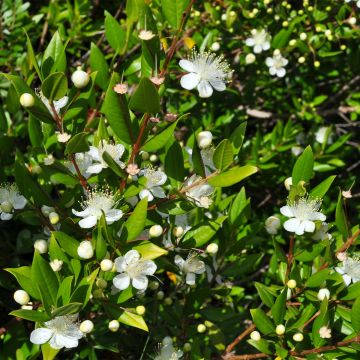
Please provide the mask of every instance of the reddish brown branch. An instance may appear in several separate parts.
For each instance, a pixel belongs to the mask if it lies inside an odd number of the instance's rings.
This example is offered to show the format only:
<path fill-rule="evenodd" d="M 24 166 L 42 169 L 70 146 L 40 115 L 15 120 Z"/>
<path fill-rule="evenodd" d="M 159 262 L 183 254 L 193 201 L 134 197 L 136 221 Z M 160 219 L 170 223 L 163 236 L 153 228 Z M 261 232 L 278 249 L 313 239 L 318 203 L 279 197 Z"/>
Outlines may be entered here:
<path fill-rule="evenodd" d="M 225 351 L 225 356 L 230 353 L 237 344 L 243 339 L 247 336 L 253 331 L 254 331 L 256 327 L 255 324 L 253 324 L 245 330 L 239 335 L 235 338 L 233 342 L 228 345 Z"/>
<path fill-rule="evenodd" d="M 360 234 L 360 229 L 358 229 L 352 236 L 348 238 L 346 242 L 337 250 L 336 255 L 339 253 L 346 251 L 354 242 Z"/>

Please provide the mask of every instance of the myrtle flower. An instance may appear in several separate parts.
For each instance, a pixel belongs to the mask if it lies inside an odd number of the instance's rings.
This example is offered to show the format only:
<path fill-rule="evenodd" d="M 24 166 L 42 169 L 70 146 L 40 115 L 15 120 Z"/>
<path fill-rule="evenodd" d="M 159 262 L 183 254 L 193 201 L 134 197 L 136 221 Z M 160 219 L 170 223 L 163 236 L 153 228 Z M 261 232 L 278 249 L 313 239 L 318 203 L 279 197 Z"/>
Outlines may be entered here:
<path fill-rule="evenodd" d="M 155 170 L 151 168 L 147 168 L 142 171 L 143 175 L 147 180 L 145 187 L 139 194 L 139 197 L 142 199 L 146 197 L 148 198 L 148 201 L 153 201 L 154 197 L 161 198 L 165 198 L 166 196 L 163 189 L 160 187 L 166 182 L 167 178 L 165 173 L 159 170 Z"/>
<path fill-rule="evenodd" d="M 95 189 L 90 190 L 87 196 L 87 199 L 81 203 L 83 210 L 81 211 L 72 210 L 73 214 L 77 216 L 84 218 L 79 221 L 79 226 L 83 228 L 90 228 L 96 225 L 97 221 L 101 218 L 103 212 L 104 213 L 107 224 L 111 224 L 116 221 L 117 221 L 123 216 L 123 212 L 120 210 L 115 208 L 118 202 L 115 199 L 115 195 L 108 189 L 103 189 L 103 190 L 95 188 Z"/>
<path fill-rule="evenodd" d="M 106 151 L 111 157 L 121 168 L 125 168 L 125 164 L 122 162 L 120 160 L 125 150 L 124 146 L 121 144 L 114 145 L 109 143 L 105 139 L 99 142 L 97 147 L 91 145 L 88 153 L 92 158 L 95 163 L 88 167 L 87 172 L 92 174 L 96 174 L 100 173 L 104 169 L 109 167 L 103 158 L 103 155 Z"/>
<path fill-rule="evenodd" d="M 66 143 L 71 137 L 71 135 L 65 132 L 62 133 L 58 131 L 55 132 L 58 142 L 62 143 Z"/>
<path fill-rule="evenodd" d="M 193 174 L 190 178 L 185 181 L 184 186 L 186 190 L 186 196 L 196 204 L 197 206 L 207 208 L 212 204 L 212 200 L 210 196 L 214 191 L 214 188 L 210 185 L 200 176 Z"/>
<path fill-rule="evenodd" d="M 184 353 L 180 350 L 176 350 L 173 345 L 171 341 L 163 343 L 163 345 L 160 349 L 159 353 L 157 355 L 154 359 L 155 360 L 177 360 L 182 358 L 183 354 Z"/>
<path fill-rule="evenodd" d="M 51 320 L 44 323 L 45 326 L 33 330 L 30 336 L 30 341 L 33 343 L 38 345 L 48 343 L 51 347 L 55 349 L 68 348 L 74 348 L 78 346 L 78 340 L 84 336 L 82 332 L 80 331 L 79 326 L 76 322 L 79 315 L 75 314 L 71 315 L 58 316 Z"/>
<path fill-rule="evenodd" d="M 21 195 L 16 184 L 5 183 L 0 186 L 0 216 L 1 220 L 8 220 L 12 219 L 14 210 L 22 209 L 26 206 L 27 201 L 24 196 Z"/>
<path fill-rule="evenodd" d="M 326 326 L 322 326 L 319 330 L 319 333 L 320 337 L 325 339 L 326 338 L 330 338 L 332 337 L 331 333 L 331 329 Z"/>
<path fill-rule="evenodd" d="M 48 110 L 53 117 L 61 115 L 60 114 L 61 109 L 67 105 L 69 98 L 66 96 L 65 96 L 58 100 L 54 100 L 53 103 L 54 109 L 56 113 L 55 115 L 54 112 L 51 106 L 49 101 L 43 94 L 41 90 L 37 89 L 36 88 L 36 93 Z"/>
<path fill-rule="evenodd" d="M 183 88 L 190 90 L 197 88 L 200 97 L 205 98 L 210 97 L 213 92 L 213 88 L 218 91 L 224 91 L 226 88 L 226 83 L 229 79 L 232 73 L 229 68 L 229 66 L 222 56 L 217 57 L 215 54 L 201 51 L 200 53 L 193 51 L 189 60 L 180 60 L 179 65 L 180 67 L 189 72 L 189 74 L 182 76 L 180 83 Z"/>
<path fill-rule="evenodd" d="M 278 49 L 274 51 L 273 56 L 274 57 L 267 57 L 266 60 L 266 64 L 269 68 L 269 73 L 274 76 L 275 75 L 279 77 L 284 77 L 286 73 L 285 67 L 288 63 L 288 60 L 282 56 L 279 50 Z"/>
<path fill-rule="evenodd" d="M 205 266 L 204 262 L 200 260 L 199 259 L 196 253 L 192 252 L 188 254 L 188 256 L 186 260 L 185 260 L 178 255 L 176 255 L 174 261 L 175 263 L 179 268 L 182 273 L 186 274 L 186 283 L 189 285 L 195 285 L 195 275 L 204 273 L 206 269 Z"/>
<path fill-rule="evenodd" d="M 323 222 L 318 229 L 317 228 L 311 239 L 323 241 L 324 240 L 329 240 L 332 238 L 331 234 L 328 233 L 328 224 L 325 222 Z"/>
<path fill-rule="evenodd" d="M 336 267 L 335 270 L 341 275 L 342 275 L 344 281 L 347 286 L 352 282 L 354 283 L 360 281 L 360 259 L 357 257 L 352 258 L 348 257 L 343 261 L 343 266 L 341 267 Z"/>
<path fill-rule="evenodd" d="M 87 178 L 91 176 L 91 175 L 92 174 L 87 171 L 90 166 L 91 166 L 93 162 L 93 158 L 87 153 L 77 153 L 76 152 L 75 157 L 76 164 L 79 170 L 83 177 L 87 179 Z M 71 162 L 67 162 L 66 165 L 69 170 L 74 174 L 78 174 L 73 163 Z"/>
<path fill-rule="evenodd" d="M 148 285 L 148 280 L 147 276 L 153 275 L 157 268 L 156 264 L 151 260 L 140 259 L 140 254 L 135 250 L 130 250 L 123 256 L 116 258 L 114 262 L 116 270 L 121 273 L 114 277 L 113 282 L 114 287 L 119 290 L 124 290 L 128 288 L 131 282 L 132 286 L 136 289 L 141 291 L 145 291 Z"/>
<path fill-rule="evenodd" d="M 152 31 L 148 30 L 141 30 L 139 33 L 139 38 L 142 40 L 146 41 L 150 40 L 155 37 L 155 35 Z"/>
<path fill-rule="evenodd" d="M 270 36 L 265 29 L 260 30 L 253 29 L 251 32 L 252 37 L 247 38 L 245 42 L 247 46 L 252 47 L 253 47 L 253 52 L 257 54 L 270 49 L 270 44 L 271 36 Z"/>
<path fill-rule="evenodd" d="M 281 208 L 280 211 L 282 214 L 290 218 L 284 224 L 285 229 L 290 232 L 294 232 L 298 235 L 302 235 L 306 232 L 314 232 L 315 228 L 315 223 L 313 222 L 318 220 L 322 221 L 326 221 L 326 216 L 319 211 L 322 202 L 318 199 L 311 199 L 306 197 L 302 197 L 293 203 L 288 203 L 288 205 Z"/>

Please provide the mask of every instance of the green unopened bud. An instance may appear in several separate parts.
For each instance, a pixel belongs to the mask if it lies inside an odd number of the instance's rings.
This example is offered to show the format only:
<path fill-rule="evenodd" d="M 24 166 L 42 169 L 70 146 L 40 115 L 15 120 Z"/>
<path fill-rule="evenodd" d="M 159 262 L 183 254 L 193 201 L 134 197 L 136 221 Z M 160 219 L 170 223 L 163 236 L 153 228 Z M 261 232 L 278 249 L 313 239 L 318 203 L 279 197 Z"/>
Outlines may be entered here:
<path fill-rule="evenodd" d="M 200 333 L 204 333 L 206 330 L 206 326 L 203 324 L 199 324 L 197 327 L 197 332 Z"/>
<path fill-rule="evenodd" d="M 137 306 L 135 310 L 137 314 L 141 316 L 145 314 L 146 310 L 146 308 L 144 306 L 140 305 L 138 306 Z"/>

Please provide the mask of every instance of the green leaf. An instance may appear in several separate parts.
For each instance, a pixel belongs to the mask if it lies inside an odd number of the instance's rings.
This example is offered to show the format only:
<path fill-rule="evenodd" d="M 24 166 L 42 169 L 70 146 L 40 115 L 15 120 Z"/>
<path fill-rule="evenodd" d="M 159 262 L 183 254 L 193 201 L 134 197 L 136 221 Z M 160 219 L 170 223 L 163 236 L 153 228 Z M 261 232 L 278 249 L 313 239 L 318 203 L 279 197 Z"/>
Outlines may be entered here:
<path fill-rule="evenodd" d="M 175 129 L 177 125 L 177 121 L 176 121 L 157 134 L 149 139 L 142 147 L 141 150 L 144 151 L 151 152 L 155 152 L 165 146 L 170 140 L 171 139 L 173 139 Z"/>
<path fill-rule="evenodd" d="M 328 269 L 324 269 L 320 271 L 319 271 L 314 274 L 310 276 L 306 282 L 306 286 L 311 288 L 312 287 L 317 288 L 326 280 L 328 276 L 330 271 Z"/>
<path fill-rule="evenodd" d="M 27 320 L 37 322 L 44 322 L 50 320 L 50 318 L 46 313 L 33 310 L 32 310 L 18 309 L 20 310 L 15 310 L 10 313 L 9 315 L 10 315 L 21 318 Z"/>
<path fill-rule="evenodd" d="M 164 255 L 168 254 L 168 251 L 154 244 L 149 241 L 144 241 L 132 247 L 132 249 L 136 250 L 141 254 L 142 258 L 152 260 Z"/>
<path fill-rule="evenodd" d="M 74 277 L 75 276 L 68 276 L 61 281 L 57 295 L 56 303 L 58 307 L 69 303 L 72 290 L 72 285 Z"/>
<path fill-rule="evenodd" d="M 123 231 L 126 233 L 126 241 L 129 242 L 137 238 L 143 230 L 145 226 L 145 223 L 147 215 L 147 211 L 148 201 L 146 197 L 140 201 L 136 206 L 133 212 L 125 223 Z"/>
<path fill-rule="evenodd" d="M 336 177 L 335 175 L 331 176 L 330 176 L 319 184 L 310 192 L 310 196 L 314 198 L 323 198 L 325 194 L 326 194 L 330 187 Z"/>
<path fill-rule="evenodd" d="M 247 122 L 243 122 L 238 126 L 230 136 L 229 139 L 232 143 L 234 151 L 234 154 L 238 154 L 242 146 L 245 135 L 246 128 L 247 126 Z"/>
<path fill-rule="evenodd" d="M 308 182 L 311 178 L 313 173 L 314 159 L 312 150 L 310 146 L 308 146 L 301 155 L 300 155 L 295 164 L 292 173 L 292 181 L 294 185 L 296 185 L 301 181 Z"/>
<path fill-rule="evenodd" d="M 95 251 L 97 260 L 101 261 L 105 257 L 107 250 L 107 241 L 106 237 L 107 233 L 105 226 L 106 225 L 106 221 L 104 218 L 104 214 L 102 214 L 102 217 L 96 230 L 95 235 L 96 233 L 95 240 Z"/>
<path fill-rule="evenodd" d="M 246 165 L 241 167 L 237 166 L 230 169 L 225 172 L 215 176 L 208 179 L 208 183 L 213 186 L 218 187 L 225 187 L 233 185 L 239 182 L 249 176 L 257 172 L 258 168 L 250 165 Z"/>
<path fill-rule="evenodd" d="M 57 316 L 60 316 L 73 314 L 78 313 L 81 309 L 83 305 L 82 303 L 77 303 L 73 302 L 57 308 L 54 310 L 53 310 L 51 314 L 53 318 Z"/>
<path fill-rule="evenodd" d="M 27 292 L 30 296 L 38 300 L 40 300 L 40 295 L 38 290 L 35 286 L 34 288 L 31 278 L 31 267 L 27 266 L 21 266 L 23 267 L 13 268 L 6 268 L 5 270 L 12 274 L 15 277 L 19 284 L 21 288 Z"/>
<path fill-rule="evenodd" d="M 251 339 L 247 340 L 247 342 L 257 349 L 263 353 L 270 355 L 274 355 L 274 351 L 275 351 L 273 344 L 274 343 L 264 339 L 262 339 L 255 341 Z"/>
<path fill-rule="evenodd" d="M 63 44 L 58 31 L 56 31 L 53 36 L 49 44 L 45 50 L 42 61 L 41 69 L 44 79 L 51 73 L 56 71 L 65 72 L 67 67 L 66 56 L 65 51 L 65 47 Z"/>
<path fill-rule="evenodd" d="M 230 141 L 226 139 L 224 139 L 219 143 L 214 152 L 213 156 L 213 160 L 214 164 L 218 170 L 222 171 L 228 167 L 230 166 L 233 161 L 233 148 Z"/>
<path fill-rule="evenodd" d="M 277 33 L 273 39 L 272 43 L 272 47 L 276 49 L 278 49 L 282 48 L 286 46 L 289 40 L 292 33 L 291 29 L 283 29 L 278 33 Z"/>
<path fill-rule="evenodd" d="M 121 27 L 118 21 L 107 11 L 105 11 L 105 34 L 106 38 L 110 45 L 116 52 L 117 53 L 121 53 L 121 51 L 124 47 L 126 38 L 126 34 L 125 30 Z"/>
<path fill-rule="evenodd" d="M 104 160 L 110 169 L 118 176 L 122 178 L 125 178 L 127 175 L 123 169 L 120 166 L 113 158 L 109 153 L 105 151 L 102 155 L 103 160 Z"/>
<path fill-rule="evenodd" d="M 155 114 L 160 112 L 160 100 L 157 88 L 147 77 L 143 77 L 131 98 L 129 104 L 129 108 L 134 111 L 142 113 L 146 113 Z"/>
<path fill-rule="evenodd" d="M 339 193 L 335 214 L 335 222 L 338 229 L 342 235 L 344 240 L 348 238 L 348 230 L 347 221 L 343 205 L 343 202 L 341 190 L 340 189 Z"/>
<path fill-rule="evenodd" d="M 70 139 L 66 146 L 64 154 L 66 155 L 71 154 L 77 153 L 84 152 L 88 151 L 90 148 L 87 139 L 88 134 L 85 132 L 80 132 Z"/>
<path fill-rule="evenodd" d="M 268 288 L 264 285 L 258 282 L 255 282 L 255 286 L 262 301 L 267 307 L 271 308 L 274 304 L 274 296 L 269 292 Z"/>
<path fill-rule="evenodd" d="M 66 95 L 68 90 L 68 82 L 66 77 L 64 73 L 58 72 L 49 75 L 44 81 L 41 88 L 44 95 L 49 101 L 50 103 L 55 100 L 59 100 L 60 99 Z"/>
<path fill-rule="evenodd" d="M 60 351 L 60 349 L 55 349 L 50 346 L 49 343 L 44 343 L 46 344 L 41 345 L 41 348 L 43 360 L 54 360 L 57 355 Z"/>
<path fill-rule="evenodd" d="M 113 73 L 106 93 L 103 105 L 101 110 L 105 115 L 112 129 L 116 136 L 127 144 L 131 144 L 135 143 L 134 131 L 130 116 L 126 98 L 124 94 L 117 94 L 113 89 L 114 85 L 120 82 L 120 78 L 117 73 Z"/>
<path fill-rule="evenodd" d="M 247 199 L 246 196 L 245 188 L 243 186 L 240 191 L 236 196 L 231 206 L 229 213 L 229 218 L 232 225 L 234 226 L 238 225 L 243 213 L 250 204 L 250 199 Z"/>
<path fill-rule="evenodd" d="M 257 309 L 251 309 L 250 312 L 254 322 L 256 326 L 263 334 L 267 334 L 271 333 L 275 331 L 275 327 L 273 323 L 270 318 L 266 315 L 264 311 L 259 308 Z"/>
<path fill-rule="evenodd" d="M 278 325 L 283 323 L 283 322 L 286 311 L 287 291 L 287 287 L 285 287 L 282 291 L 280 295 L 276 299 L 275 303 L 272 307 L 271 310 L 272 316 L 277 326 Z"/>
<path fill-rule="evenodd" d="M 203 160 L 201 154 L 201 152 L 198 146 L 197 141 L 194 141 L 193 147 L 192 150 L 192 160 L 195 173 L 199 175 L 204 178 L 206 177 L 205 169 Z"/>
<path fill-rule="evenodd" d="M 189 2 L 189 0 L 161 0 L 162 11 L 166 19 L 171 26 L 175 29 L 179 29 L 181 21 L 182 16 Z"/>
<path fill-rule="evenodd" d="M 144 320 L 142 316 L 133 313 L 131 312 L 125 311 L 119 316 L 118 321 L 129 326 L 135 327 L 148 332 L 148 327 Z"/>
<path fill-rule="evenodd" d="M 37 74 L 39 77 L 42 82 L 43 80 L 43 78 L 38 65 L 36 58 L 35 53 L 32 46 L 31 41 L 26 31 L 27 30 L 24 30 L 27 40 L 27 50 L 29 62 L 30 68 L 32 64 L 33 65 L 35 69 Z"/>
<path fill-rule="evenodd" d="M 168 149 L 165 156 L 165 172 L 168 177 L 175 180 L 182 183 L 186 175 L 184 165 L 184 161 L 183 152 L 181 146 L 175 140 Z"/>
<path fill-rule="evenodd" d="M 97 71 L 97 74 L 95 82 L 101 89 L 105 91 L 107 88 L 109 80 L 109 67 L 103 54 L 99 48 L 93 43 L 91 43 L 90 58 L 90 64 L 91 68 L 93 71 Z"/>
<path fill-rule="evenodd" d="M 58 231 L 52 233 L 55 237 L 57 241 L 65 252 L 73 258 L 78 259 L 79 259 L 77 252 L 78 247 L 80 243 L 79 241 L 62 232 Z"/>
<path fill-rule="evenodd" d="M 84 277 L 79 283 L 71 297 L 70 302 L 73 303 L 75 302 L 82 303 L 83 307 L 84 308 L 87 304 L 89 300 L 92 290 L 92 288 L 96 278 L 99 271 L 99 268 L 95 270 L 89 275 Z"/>

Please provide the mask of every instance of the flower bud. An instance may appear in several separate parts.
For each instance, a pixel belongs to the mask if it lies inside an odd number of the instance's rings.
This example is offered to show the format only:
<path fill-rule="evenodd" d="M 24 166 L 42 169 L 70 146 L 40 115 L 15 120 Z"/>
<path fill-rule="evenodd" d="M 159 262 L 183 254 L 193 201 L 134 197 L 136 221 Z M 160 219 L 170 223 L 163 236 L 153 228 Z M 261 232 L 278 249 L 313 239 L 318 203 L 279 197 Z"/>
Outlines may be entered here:
<path fill-rule="evenodd" d="M 303 41 L 307 39 L 307 34 L 303 32 L 303 33 L 300 34 L 300 39 Z"/>
<path fill-rule="evenodd" d="M 49 215 L 49 220 L 52 225 L 56 225 L 59 221 L 60 219 L 59 215 L 55 212 L 51 212 Z"/>
<path fill-rule="evenodd" d="M 164 298 L 165 295 L 163 291 L 158 291 L 156 295 L 157 299 L 157 300 L 161 300 L 164 299 Z"/>
<path fill-rule="evenodd" d="M 50 262 L 50 265 L 53 271 L 56 272 L 60 271 L 62 267 L 63 263 L 63 261 L 58 259 L 54 259 L 54 260 Z"/>
<path fill-rule="evenodd" d="M 199 324 L 197 327 L 197 332 L 200 333 L 204 333 L 206 330 L 206 326 L 203 324 Z"/>
<path fill-rule="evenodd" d="M 281 222 L 279 218 L 275 216 L 271 216 L 267 218 L 265 222 L 265 228 L 268 233 L 272 235 L 276 235 L 278 231 L 278 230 L 281 226 Z"/>
<path fill-rule="evenodd" d="M 169 336 L 167 336 L 163 338 L 162 343 L 163 346 L 169 345 L 173 343 L 173 341 L 171 337 Z"/>
<path fill-rule="evenodd" d="M 191 348 L 191 344 L 188 342 L 184 344 L 183 349 L 184 352 L 190 352 L 192 347 Z"/>
<path fill-rule="evenodd" d="M 162 226 L 158 225 L 153 225 L 149 230 L 149 234 L 151 238 L 153 238 L 161 236 L 163 232 L 163 230 Z"/>
<path fill-rule="evenodd" d="M 354 25 L 357 23 L 357 19 L 355 17 L 351 17 L 348 21 L 349 21 L 349 24 Z"/>
<path fill-rule="evenodd" d="M 276 334 L 279 335 L 283 335 L 285 332 L 285 326 L 281 324 L 277 326 L 275 332 L 276 330 Z"/>
<path fill-rule="evenodd" d="M 48 249 L 48 242 L 46 240 L 40 239 L 38 240 L 36 240 L 34 244 L 34 248 L 41 254 L 47 253 Z"/>
<path fill-rule="evenodd" d="M 339 261 L 341 261 L 341 262 L 346 260 L 347 259 L 347 255 L 346 252 L 341 252 L 336 255 L 336 256 Z"/>
<path fill-rule="evenodd" d="M 206 248 L 206 252 L 210 254 L 216 254 L 218 252 L 218 248 L 219 248 L 217 244 L 216 243 L 213 243 L 209 244 Z"/>
<path fill-rule="evenodd" d="M 2 201 L 0 208 L 2 212 L 6 213 L 10 213 L 13 209 L 13 208 L 12 204 L 8 201 L 4 201 L 3 203 Z"/>
<path fill-rule="evenodd" d="M 42 173 L 42 168 L 37 164 L 35 165 L 33 165 L 31 169 L 31 171 L 32 173 L 37 175 L 41 173 Z"/>
<path fill-rule="evenodd" d="M 220 44 L 218 42 L 214 42 L 211 46 L 211 50 L 216 52 L 217 51 L 221 50 L 220 49 Z"/>
<path fill-rule="evenodd" d="M 54 211 L 55 209 L 53 207 L 49 207 L 49 206 L 44 205 L 41 207 L 41 211 L 44 216 L 48 217 L 50 213 Z"/>
<path fill-rule="evenodd" d="M 324 289 L 320 289 L 318 293 L 317 298 L 320 300 L 318 301 L 323 301 L 325 298 L 330 299 L 330 291 L 326 288 L 322 288 Z"/>
<path fill-rule="evenodd" d="M 294 279 L 290 279 L 287 283 L 287 285 L 289 289 L 293 289 L 296 288 L 297 284 L 295 280 Z"/>
<path fill-rule="evenodd" d="M 261 338 L 261 336 L 259 332 L 258 331 L 254 331 L 250 333 L 250 338 L 255 341 L 259 341 Z"/>
<path fill-rule="evenodd" d="M 245 59 L 245 63 L 247 64 L 251 64 L 255 62 L 256 60 L 256 56 L 252 53 L 250 53 L 246 55 Z"/>
<path fill-rule="evenodd" d="M 168 305 L 169 306 L 173 304 L 173 300 L 169 297 L 166 297 L 164 300 L 164 305 Z"/>
<path fill-rule="evenodd" d="M 148 160 L 150 156 L 148 152 L 144 151 L 142 151 L 141 154 L 141 156 L 144 161 Z"/>
<path fill-rule="evenodd" d="M 298 58 L 298 62 L 301 64 L 305 62 L 306 61 L 305 57 L 302 56 Z"/>
<path fill-rule="evenodd" d="M 20 104 L 24 107 L 32 107 L 35 103 L 35 99 L 33 95 L 29 93 L 23 93 L 20 97 Z"/>
<path fill-rule="evenodd" d="M 211 145 L 213 137 L 211 132 L 209 131 L 202 131 L 197 134 L 196 138 L 199 148 L 203 149 L 207 148 Z"/>
<path fill-rule="evenodd" d="M 78 68 L 73 74 L 72 73 L 71 79 L 74 84 L 75 87 L 79 89 L 81 89 L 87 86 L 90 80 L 90 76 L 84 71 Z"/>
<path fill-rule="evenodd" d="M 109 330 L 113 332 L 117 332 L 119 328 L 120 325 L 118 320 L 113 320 L 109 322 L 108 326 Z"/>
<path fill-rule="evenodd" d="M 175 237 L 179 237 L 183 235 L 184 231 L 184 229 L 180 226 L 176 226 L 178 227 L 174 227 L 173 230 L 173 234 Z"/>
<path fill-rule="evenodd" d="M 304 338 L 303 334 L 301 333 L 297 333 L 293 335 L 293 340 L 297 342 L 302 342 Z"/>
<path fill-rule="evenodd" d="M 96 285 L 99 287 L 97 288 L 104 289 L 106 288 L 108 283 L 107 282 L 105 279 L 99 278 L 98 280 L 97 278 Z"/>
<path fill-rule="evenodd" d="M 149 285 L 150 289 L 153 290 L 157 290 L 159 287 L 159 283 L 156 281 L 151 281 Z"/>
<path fill-rule="evenodd" d="M 113 267 L 114 263 L 109 259 L 105 259 L 101 261 L 100 266 L 101 270 L 105 272 L 107 271 L 111 271 Z"/>
<path fill-rule="evenodd" d="M 83 333 L 87 334 L 91 332 L 94 328 L 94 325 L 92 321 L 90 320 L 86 320 L 82 322 L 81 321 L 80 327 L 80 331 Z"/>
<path fill-rule="evenodd" d="M 23 290 L 18 290 L 14 292 L 13 297 L 16 303 L 20 304 L 21 305 L 25 305 L 29 303 L 30 299 L 30 298 L 27 292 Z"/>
<path fill-rule="evenodd" d="M 294 39 L 290 40 L 289 45 L 291 46 L 295 46 L 296 45 L 296 41 L 297 40 Z"/>
<path fill-rule="evenodd" d="M 330 29 L 327 29 L 324 33 L 325 36 L 328 37 L 331 35 L 332 35 L 332 33 Z"/>
<path fill-rule="evenodd" d="M 90 241 L 84 240 L 86 241 L 82 241 L 78 247 L 77 252 L 80 258 L 85 259 L 89 259 L 93 257 L 94 253 L 94 251 L 92 245 Z"/>
<path fill-rule="evenodd" d="M 156 154 L 152 154 L 151 156 L 150 154 L 149 161 L 154 163 L 158 161 L 158 156 Z"/>
<path fill-rule="evenodd" d="M 92 297 L 96 299 L 100 299 L 104 298 L 104 294 L 102 289 L 95 289 L 97 290 L 93 290 L 92 294 L 94 296 Z"/>
<path fill-rule="evenodd" d="M 146 310 L 146 308 L 144 306 L 140 305 L 138 306 L 137 306 L 135 310 L 137 314 L 141 316 L 145 314 Z"/>
<path fill-rule="evenodd" d="M 290 191 L 291 185 L 293 185 L 292 178 L 293 177 L 289 177 L 287 178 L 286 178 L 284 182 L 284 187 L 285 185 L 286 190 Z"/>
<path fill-rule="evenodd" d="M 314 63 L 314 67 L 316 68 L 320 67 L 320 62 L 319 61 L 315 61 Z"/>

